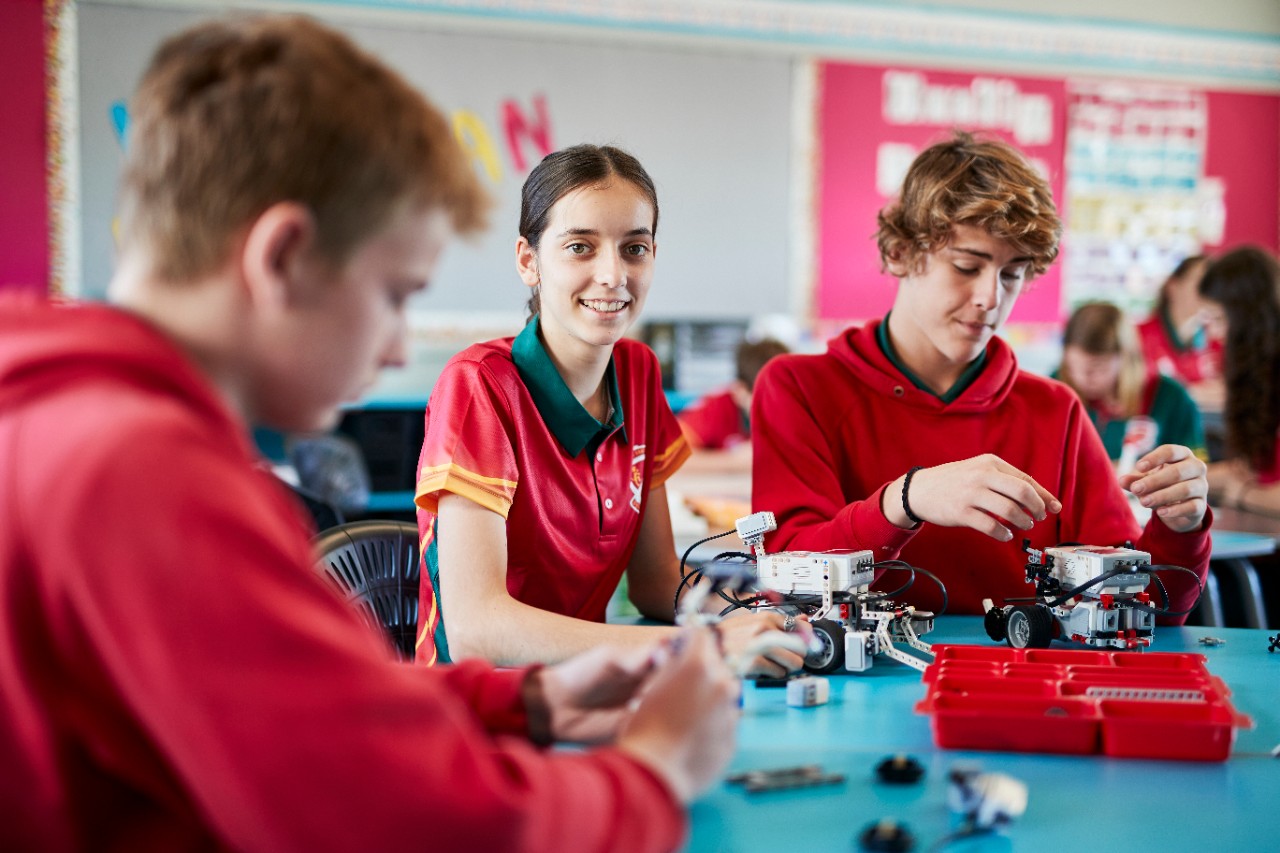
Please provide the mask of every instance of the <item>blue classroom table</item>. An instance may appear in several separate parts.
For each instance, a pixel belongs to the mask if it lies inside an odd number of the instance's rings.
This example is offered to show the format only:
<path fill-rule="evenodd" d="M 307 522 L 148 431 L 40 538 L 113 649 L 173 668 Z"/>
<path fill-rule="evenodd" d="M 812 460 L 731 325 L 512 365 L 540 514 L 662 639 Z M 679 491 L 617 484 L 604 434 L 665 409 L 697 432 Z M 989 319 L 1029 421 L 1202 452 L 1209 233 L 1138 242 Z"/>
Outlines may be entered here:
<path fill-rule="evenodd" d="M 831 702 L 817 708 L 789 708 L 783 689 L 746 686 L 737 752 L 729 772 L 816 763 L 848 778 L 842 785 L 752 794 L 722 782 L 692 806 L 688 851 L 856 851 L 856 838 L 867 824 L 887 817 L 907 826 L 916 837 L 916 851 L 926 851 L 954 828 L 946 805 L 947 771 L 958 762 L 978 762 L 984 771 L 1006 773 L 1029 786 L 1027 812 L 1000 834 L 969 838 L 946 845 L 945 851 L 1002 851 L 1107 850 L 1136 851 L 1280 851 L 1280 760 L 1269 753 L 1280 741 L 1280 652 L 1269 653 L 1267 630 L 1157 626 L 1152 651 L 1203 653 L 1209 672 L 1227 682 L 1236 711 L 1253 718 L 1254 729 L 1239 729 L 1229 760 L 1215 763 L 1115 759 L 1103 757 L 942 750 L 934 746 L 929 717 L 915 713 L 914 705 L 926 694 L 919 671 L 881 657 L 867 673 L 831 675 Z M 901 752 L 915 756 L 927 767 L 924 781 L 912 786 L 889 786 L 875 780 L 874 767 L 882 758 Z M 991 645 L 977 617 L 941 617 L 926 641 Z M 1203 636 L 1220 637 L 1226 645 L 1205 648 L 1196 641 Z"/>

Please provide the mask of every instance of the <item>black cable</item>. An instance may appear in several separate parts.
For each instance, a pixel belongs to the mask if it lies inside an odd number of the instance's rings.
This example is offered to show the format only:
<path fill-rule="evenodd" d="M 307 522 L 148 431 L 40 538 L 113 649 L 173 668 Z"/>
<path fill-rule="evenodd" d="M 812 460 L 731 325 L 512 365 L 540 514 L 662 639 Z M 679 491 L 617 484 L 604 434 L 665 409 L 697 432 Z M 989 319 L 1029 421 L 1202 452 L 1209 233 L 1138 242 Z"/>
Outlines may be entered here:
<path fill-rule="evenodd" d="M 1181 616 L 1188 615 L 1196 608 L 1203 593 L 1204 587 L 1203 582 L 1197 573 L 1185 567 L 1173 565 L 1148 566 L 1152 579 L 1160 591 L 1163 601 L 1163 608 L 1155 608 L 1139 603 L 1131 603 L 1133 608 L 1144 612 L 1148 612 L 1158 616 Z M 1195 578 L 1199 593 L 1189 609 L 1178 611 L 1170 610 L 1170 598 L 1162 580 L 1156 572 L 1165 570 L 1174 570 L 1188 573 Z"/>
<path fill-rule="evenodd" d="M 948 594 L 945 586 L 941 580 L 929 570 L 916 566 L 916 570 L 924 574 L 935 582 L 939 588 L 942 598 L 942 607 L 934 616 L 940 616 L 944 614 L 948 608 L 949 604 Z"/>
<path fill-rule="evenodd" d="M 1046 606 L 1053 607 L 1059 606 L 1090 588 L 1111 578 L 1123 574 L 1129 574 L 1133 572 L 1127 567 L 1121 567 L 1101 574 L 1077 586 L 1066 591 L 1052 601 L 1046 602 Z"/>
<path fill-rule="evenodd" d="M 719 553 L 711 560 L 703 564 L 698 571 L 702 577 L 705 577 L 708 568 L 715 565 L 754 566 L 756 561 L 753 554 L 737 551 Z M 730 610 L 744 607 L 736 596 L 730 596 L 724 587 L 720 586 L 716 590 L 717 596 L 731 605 L 722 615 Z"/>
<path fill-rule="evenodd" d="M 1143 573 L 1150 573 L 1163 599 L 1163 606 L 1158 608 L 1131 601 L 1128 606 L 1141 611 L 1163 616 L 1177 616 L 1188 615 L 1195 607 L 1203 593 L 1203 583 L 1196 573 L 1184 567 L 1172 565 L 1151 565 L 1140 568 Z M 1167 591 L 1161 579 L 1155 572 L 1164 570 L 1176 570 L 1191 574 L 1196 580 L 1199 591 L 1195 603 L 1189 609 L 1182 611 L 1173 611 L 1169 609 L 1170 601 Z M 1133 569 L 1127 566 L 1108 571 L 1064 592 L 1060 596 L 1044 603 L 1049 607 L 1057 607 L 1089 588 L 1118 575 L 1134 573 Z"/>
<path fill-rule="evenodd" d="M 691 586 L 697 581 L 690 579 L 696 574 L 700 580 L 703 575 L 700 569 L 695 569 L 686 574 L 686 567 L 689 557 L 696 548 L 708 542 L 730 535 L 733 531 L 724 531 L 724 532 L 712 535 L 693 543 L 682 555 L 679 568 L 680 574 L 680 581 L 675 592 L 673 603 L 673 615 L 679 615 L 680 598 L 686 586 Z"/>
<path fill-rule="evenodd" d="M 911 572 L 911 577 L 903 586 L 890 592 L 877 593 L 877 598 L 894 598 L 910 589 L 915 581 L 915 573 L 919 572 L 930 578 L 939 588 L 942 598 L 942 607 L 934 616 L 940 616 L 945 613 L 949 605 L 949 599 L 945 584 L 932 572 L 924 568 L 911 565 L 901 560 L 886 560 L 870 564 L 873 569 L 888 569 L 907 570 Z"/>

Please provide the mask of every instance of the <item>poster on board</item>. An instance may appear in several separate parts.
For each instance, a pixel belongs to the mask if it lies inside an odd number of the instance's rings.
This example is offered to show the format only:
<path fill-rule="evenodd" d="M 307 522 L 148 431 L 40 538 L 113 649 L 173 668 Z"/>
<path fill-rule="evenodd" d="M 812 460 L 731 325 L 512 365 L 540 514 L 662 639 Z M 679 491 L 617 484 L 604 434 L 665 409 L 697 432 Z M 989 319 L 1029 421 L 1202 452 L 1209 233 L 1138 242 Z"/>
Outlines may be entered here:
<path fill-rule="evenodd" d="M 1109 80 L 1081 80 L 1068 83 L 1066 172 L 1070 239 L 1063 257 L 1070 306 L 1093 300 L 1109 300 L 1135 313 L 1145 310 L 1163 280 L 1182 258 L 1201 253 L 1205 245 L 1221 245 L 1225 227 L 1224 189 L 1222 179 L 1207 174 L 1208 100 L 1205 91 L 1178 86 Z"/>

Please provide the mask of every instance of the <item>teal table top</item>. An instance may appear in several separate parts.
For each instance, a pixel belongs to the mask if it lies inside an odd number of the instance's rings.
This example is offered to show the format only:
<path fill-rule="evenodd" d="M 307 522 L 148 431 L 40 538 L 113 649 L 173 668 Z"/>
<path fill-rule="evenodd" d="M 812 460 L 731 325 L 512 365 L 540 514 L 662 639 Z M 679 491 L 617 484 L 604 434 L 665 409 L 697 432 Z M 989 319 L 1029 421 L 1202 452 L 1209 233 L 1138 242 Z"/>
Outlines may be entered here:
<path fill-rule="evenodd" d="M 1235 710 L 1253 719 L 1253 729 L 1239 729 L 1228 761 L 1194 762 L 1001 752 L 953 751 L 935 747 L 928 717 L 913 710 L 926 691 L 919 671 L 881 657 L 867 673 L 830 676 L 831 698 L 827 705 L 811 708 L 788 708 L 784 689 L 746 686 L 737 753 L 729 772 L 817 763 L 826 771 L 846 775 L 846 782 L 832 786 L 752 794 L 735 785 L 721 783 L 692 806 L 688 851 L 806 851 L 857 850 L 856 836 L 869 824 L 885 817 L 906 825 L 917 838 L 916 850 L 926 851 L 955 828 L 946 804 L 948 770 L 960 763 L 978 763 L 984 771 L 1004 773 L 1023 781 L 1029 788 L 1027 812 L 1000 834 L 961 839 L 941 848 L 950 851 L 1049 851 L 1070 849 L 1136 851 L 1280 850 L 1280 760 L 1270 753 L 1280 741 L 1280 652 L 1269 654 L 1266 630 L 1157 627 L 1152 652 L 1192 652 L 1204 655 L 1209 672 L 1227 682 Z M 876 781 L 874 767 L 881 759 L 901 752 L 914 756 L 926 767 L 926 777 L 915 786 L 892 786 Z M 978 617 L 942 617 L 926 640 L 936 642 L 990 645 Z M 1206 635 L 1226 640 L 1224 645 L 1208 648 L 1197 641 Z"/>

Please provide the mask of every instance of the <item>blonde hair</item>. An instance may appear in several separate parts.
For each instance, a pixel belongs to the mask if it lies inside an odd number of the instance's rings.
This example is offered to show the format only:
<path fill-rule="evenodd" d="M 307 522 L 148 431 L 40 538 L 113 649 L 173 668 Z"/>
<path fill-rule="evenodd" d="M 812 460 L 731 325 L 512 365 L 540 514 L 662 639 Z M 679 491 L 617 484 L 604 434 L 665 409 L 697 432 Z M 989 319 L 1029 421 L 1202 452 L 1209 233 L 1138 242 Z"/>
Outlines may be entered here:
<path fill-rule="evenodd" d="M 133 100 L 119 208 L 123 251 L 139 243 L 148 254 L 155 276 L 178 283 L 209 274 L 223 263 L 235 237 L 272 204 L 288 201 L 306 205 L 316 220 L 318 250 L 325 261 L 340 267 L 364 239 L 379 231 L 405 208 L 444 208 L 456 232 L 469 233 L 483 226 L 488 200 L 442 114 L 398 74 L 336 32 L 305 16 L 254 16 L 207 22 L 170 38 L 156 52 Z"/>
<path fill-rule="evenodd" d="M 1032 259 L 1028 277 L 1042 274 L 1057 257 L 1062 227 L 1047 183 L 1016 149 L 999 139 L 978 139 L 966 132 L 956 131 L 950 140 L 933 145 L 918 155 L 906 174 L 899 198 L 879 211 L 877 237 L 883 269 L 892 259 L 912 268 L 926 255 L 947 245 L 957 224 L 979 227 Z"/>
<path fill-rule="evenodd" d="M 1125 419 L 1140 414 L 1146 378 L 1146 368 L 1136 333 L 1131 323 L 1118 306 L 1103 302 L 1085 303 L 1077 308 L 1068 321 L 1064 334 L 1063 347 L 1073 346 L 1091 355 L 1100 356 L 1120 356 L 1121 363 L 1116 392 L 1121 414 Z M 1059 370 L 1060 378 L 1080 394 L 1080 388 L 1064 360 Z"/>

